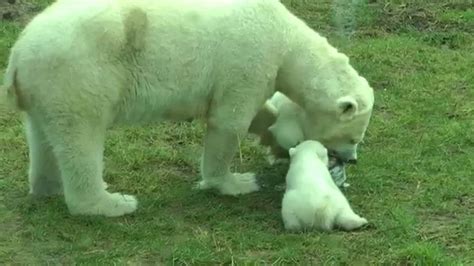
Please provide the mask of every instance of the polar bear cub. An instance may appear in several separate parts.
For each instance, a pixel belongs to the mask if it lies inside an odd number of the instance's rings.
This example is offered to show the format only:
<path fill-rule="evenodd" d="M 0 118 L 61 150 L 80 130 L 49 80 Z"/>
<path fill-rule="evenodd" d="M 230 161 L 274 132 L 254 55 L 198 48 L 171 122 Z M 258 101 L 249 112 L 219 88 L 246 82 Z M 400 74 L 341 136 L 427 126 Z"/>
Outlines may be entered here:
<path fill-rule="evenodd" d="M 336 226 L 346 230 L 351 230 L 356 229 L 368 223 L 367 220 L 354 213 L 346 198 L 334 183 L 327 168 L 328 162 L 328 157 L 327 150 L 320 142 L 308 140 L 301 143 L 295 147 L 289 150 L 291 163 L 286 178 L 287 187 L 282 202 L 282 216 L 285 229 L 295 231 L 313 229 L 313 228 L 325 231 L 330 231 Z"/>

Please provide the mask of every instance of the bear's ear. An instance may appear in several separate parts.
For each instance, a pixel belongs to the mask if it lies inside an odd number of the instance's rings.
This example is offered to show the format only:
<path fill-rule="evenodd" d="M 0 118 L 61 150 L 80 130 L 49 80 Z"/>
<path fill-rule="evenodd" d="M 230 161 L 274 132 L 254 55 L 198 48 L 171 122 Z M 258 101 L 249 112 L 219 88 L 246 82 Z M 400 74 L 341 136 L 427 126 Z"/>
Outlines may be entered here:
<path fill-rule="evenodd" d="M 292 157 L 293 157 L 296 151 L 296 149 L 294 148 L 290 148 L 289 151 L 289 156 Z"/>
<path fill-rule="evenodd" d="M 337 101 L 337 106 L 339 118 L 344 121 L 348 121 L 353 119 L 358 109 L 358 105 L 354 98 L 350 96 L 346 96 L 339 98 Z"/>

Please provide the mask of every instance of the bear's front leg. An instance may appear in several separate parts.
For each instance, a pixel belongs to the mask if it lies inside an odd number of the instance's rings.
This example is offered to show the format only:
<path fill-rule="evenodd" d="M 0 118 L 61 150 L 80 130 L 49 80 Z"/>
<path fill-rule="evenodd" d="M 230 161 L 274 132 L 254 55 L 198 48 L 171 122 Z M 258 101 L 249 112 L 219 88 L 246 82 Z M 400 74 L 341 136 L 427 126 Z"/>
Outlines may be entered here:
<path fill-rule="evenodd" d="M 207 131 L 204 144 L 204 152 L 201 163 L 202 181 L 199 182 L 197 188 L 200 189 L 206 189 L 215 188 L 225 195 L 235 195 L 251 193 L 259 189 L 254 173 L 230 173 L 230 165 L 238 145 L 238 135 L 234 130 L 208 125 Z"/>

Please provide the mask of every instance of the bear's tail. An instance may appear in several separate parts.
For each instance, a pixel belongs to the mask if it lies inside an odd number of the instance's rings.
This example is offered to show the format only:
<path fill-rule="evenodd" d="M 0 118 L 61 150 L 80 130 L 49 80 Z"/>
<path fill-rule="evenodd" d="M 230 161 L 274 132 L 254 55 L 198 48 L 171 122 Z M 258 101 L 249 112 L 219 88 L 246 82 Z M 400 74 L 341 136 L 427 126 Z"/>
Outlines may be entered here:
<path fill-rule="evenodd" d="M 13 59 L 14 57 L 12 53 L 9 64 L 6 71 L 4 79 L 4 83 L 2 89 L 6 95 L 5 96 L 7 106 L 14 110 L 21 111 L 25 111 L 27 106 L 26 100 L 23 96 L 18 82 L 18 70 Z"/>

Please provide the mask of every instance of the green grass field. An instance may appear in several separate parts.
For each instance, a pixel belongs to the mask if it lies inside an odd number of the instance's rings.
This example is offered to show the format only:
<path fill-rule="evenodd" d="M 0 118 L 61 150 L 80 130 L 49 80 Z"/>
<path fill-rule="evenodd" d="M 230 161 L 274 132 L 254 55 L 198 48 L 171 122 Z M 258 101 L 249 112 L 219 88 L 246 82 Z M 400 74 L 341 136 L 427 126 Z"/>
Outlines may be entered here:
<path fill-rule="evenodd" d="M 474 265 L 474 13 L 472 1 L 367 0 L 353 6 L 337 3 L 350 1 L 286 0 L 285 4 L 316 30 L 327 36 L 331 43 L 350 56 L 353 64 L 375 88 L 376 100 L 374 114 L 364 142 L 359 151 L 359 164 L 348 169 L 350 187 L 345 192 L 355 211 L 368 218 L 376 226 L 366 230 L 354 232 L 291 234 L 283 230 L 280 214 L 282 192 L 274 188 L 284 182 L 286 166 L 271 167 L 265 161 L 263 149 L 249 137 L 242 142 L 242 158 L 236 157 L 234 167 L 237 171 L 254 170 L 259 174 L 262 191 L 236 198 L 192 190 L 194 183 L 199 180 L 198 166 L 203 128 L 197 123 L 165 124 L 134 128 L 117 128 L 110 131 L 105 151 L 106 165 L 105 179 L 113 190 L 137 195 L 140 202 L 139 209 L 135 214 L 120 218 L 70 217 L 62 197 L 39 200 L 28 198 L 27 172 L 28 155 L 20 117 L 0 106 L 0 264 L 184 264 L 302 264 L 366 265 L 373 264 L 425 265 Z M 0 72 L 5 68 L 9 51 L 23 26 L 15 21 L 0 20 Z M 46 1 L 31 1 L 43 7 Z"/>

